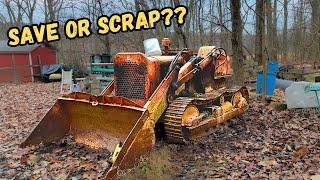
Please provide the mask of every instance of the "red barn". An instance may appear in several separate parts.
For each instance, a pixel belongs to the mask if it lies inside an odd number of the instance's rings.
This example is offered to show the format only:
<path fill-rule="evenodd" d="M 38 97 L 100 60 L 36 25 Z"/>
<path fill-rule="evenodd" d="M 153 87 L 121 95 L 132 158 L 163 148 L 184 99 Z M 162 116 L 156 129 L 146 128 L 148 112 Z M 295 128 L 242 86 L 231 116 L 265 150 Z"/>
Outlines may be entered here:
<path fill-rule="evenodd" d="M 7 45 L 7 41 L 0 41 L 0 82 L 33 82 L 35 77 L 40 76 L 40 65 L 58 64 L 57 63 L 56 51 L 52 48 L 43 44 L 29 45 L 25 46 L 11 47 Z"/>

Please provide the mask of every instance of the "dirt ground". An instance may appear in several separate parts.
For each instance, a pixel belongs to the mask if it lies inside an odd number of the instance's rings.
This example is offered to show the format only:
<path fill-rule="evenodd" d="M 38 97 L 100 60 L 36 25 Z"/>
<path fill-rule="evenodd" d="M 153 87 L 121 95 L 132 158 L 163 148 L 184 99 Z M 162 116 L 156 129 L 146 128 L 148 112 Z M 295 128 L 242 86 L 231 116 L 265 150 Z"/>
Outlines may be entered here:
<path fill-rule="evenodd" d="M 128 175 L 128 179 L 141 178 L 147 178 L 152 179 L 158 176 L 159 179 L 213 179 L 217 178 L 228 179 L 260 179 L 264 178 L 279 179 L 320 179 L 320 125 L 319 110 L 275 110 L 276 104 L 264 105 L 253 95 L 251 99 L 249 112 L 213 129 L 205 136 L 187 145 L 172 145 L 162 141 L 157 144 L 156 151 L 152 154 L 150 159 L 142 163 Z M 47 179 L 67 179 L 98 178 L 103 176 L 103 172 L 111 165 L 105 161 L 110 152 L 104 150 L 93 150 L 75 143 L 68 138 L 47 146 L 40 145 L 22 149 L 17 147 L 28 135 L 43 116 L 53 104 L 58 96 L 59 84 L 28 83 L 19 85 L 9 84 L 0 84 L 0 179 L 25 179 L 29 177 Z M 278 96 L 283 97 L 283 92 L 277 91 Z"/>

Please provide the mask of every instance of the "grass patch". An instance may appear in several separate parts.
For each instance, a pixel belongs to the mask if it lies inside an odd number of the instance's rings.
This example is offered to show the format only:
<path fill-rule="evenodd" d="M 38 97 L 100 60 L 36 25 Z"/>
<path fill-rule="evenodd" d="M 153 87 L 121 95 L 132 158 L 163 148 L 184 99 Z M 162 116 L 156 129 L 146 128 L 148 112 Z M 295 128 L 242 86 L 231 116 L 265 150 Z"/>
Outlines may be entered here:
<path fill-rule="evenodd" d="M 168 147 L 164 146 L 164 147 L 151 153 L 149 157 L 147 157 L 141 158 L 139 165 L 125 173 L 123 177 L 120 179 L 126 180 L 147 179 L 168 180 L 173 178 L 172 175 L 174 172 L 172 164 L 170 161 L 171 155 L 171 153 Z"/>

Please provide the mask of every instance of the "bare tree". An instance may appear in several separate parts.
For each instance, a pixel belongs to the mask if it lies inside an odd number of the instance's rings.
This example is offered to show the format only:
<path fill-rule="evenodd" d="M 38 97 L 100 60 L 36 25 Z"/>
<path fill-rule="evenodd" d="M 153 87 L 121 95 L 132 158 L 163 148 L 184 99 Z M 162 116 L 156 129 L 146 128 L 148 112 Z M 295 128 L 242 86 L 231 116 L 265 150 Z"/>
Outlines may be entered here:
<path fill-rule="evenodd" d="M 233 49 L 238 45 L 238 41 L 242 40 L 241 45 L 243 49 L 261 65 L 266 57 L 273 59 L 277 59 L 280 52 L 282 60 L 289 64 L 294 60 L 305 61 L 310 59 L 313 63 L 318 61 L 317 54 L 320 50 L 320 0 L 297 1 L 283 0 L 257 0 L 254 2 L 246 0 L 239 1 L 238 4 L 232 0 L 185 0 L 187 1 L 175 0 L 166 1 L 158 0 L 121 0 L 116 3 L 108 0 L 83 0 L 79 1 L 73 0 L 4 0 L 0 2 L 0 7 L 4 10 L 0 12 L 0 28 L 5 33 L 10 26 L 21 26 L 41 22 L 59 21 L 63 23 L 69 18 L 74 18 L 87 17 L 93 22 L 91 26 L 95 36 L 89 37 L 78 43 L 82 53 L 95 52 L 99 53 L 102 51 L 113 54 L 121 50 L 136 50 L 143 51 L 143 40 L 152 36 L 160 39 L 164 37 L 172 38 L 172 47 L 189 47 L 196 50 L 202 45 L 217 43 L 228 50 Z M 109 15 L 113 13 L 129 12 L 135 12 L 140 10 L 159 9 L 170 6 L 174 7 L 180 5 L 188 6 L 188 14 L 185 18 L 186 23 L 182 26 L 177 24 L 175 17 L 171 27 L 165 27 L 162 23 L 158 23 L 155 29 L 129 33 L 110 34 L 101 36 L 96 33 L 97 23 L 97 18 L 102 15 Z M 239 20 L 232 19 L 231 15 L 237 12 L 230 5 L 239 5 L 241 14 L 241 23 L 234 23 Z M 235 35 L 231 30 L 231 25 L 238 24 L 237 33 L 244 31 L 244 33 Z M 249 16 L 254 13 L 256 17 L 256 24 L 251 24 Z M 283 22 L 283 29 L 278 32 L 278 22 Z M 35 16 L 42 10 L 44 19 L 40 19 L 41 16 Z M 251 25 L 255 25 L 255 32 L 250 31 Z M 64 49 L 64 44 L 61 42 L 58 48 Z M 283 20 L 278 20 L 281 15 L 283 10 Z M 255 38 L 255 44 L 250 43 Z M 237 56 L 240 51 L 233 53 Z M 251 54 L 255 51 L 255 57 Z M 7 38 L 4 34 L 3 38 Z"/>
<path fill-rule="evenodd" d="M 4 0 L 4 4 L 8 14 L 11 26 L 21 26 L 23 22 L 22 20 L 23 16 L 23 4 L 22 0 Z"/>
<path fill-rule="evenodd" d="M 28 18 L 30 24 L 33 24 L 34 13 L 36 9 L 36 6 L 37 0 L 22 0 L 23 4 L 24 4 L 25 8 L 23 8 L 24 13 L 25 13 Z"/>
<path fill-rule="evenodd" d="M 284 17 L 283 34 L 283 57 L 282 57 L 285 63 L 289 62 L 288 61 L 288 0 L 284 0 L 284 5 L 283 3 L 284 9 Z"/>
<path fill-rule="evenodd" d="M 264 15 L 264 0 L 257 0 L 256 3 L 256 31 L 255 50 L 255 57 L 259 64 L 261 65 L 263 60 L 263 48 L 265 32 Z"/>
<path fill-rule="evenodd" d="M 306 51 L 301 51 L 301 49 L 303 49 L 307 48 L 306 43 L 308 42 L 304 40 L 304 38 L 306 33 L 305 10 L 305 5 L 306 5 L 304 1 L 300 1 L 294 8 L 294 16 L 293 29 L 292 39 L 290 44 L 294 44 L 295 46 L 292 47 L 293 52 L 291 53 L 294 54 L 293 60 L 297 62 L 303 62 L 306 54 L 310 54 L 308 53 L 310 52 L 306 53 Z"/>
<path fill-rule="evenodd" d="M 274 34 L 273 30 L 272 12 L 273 12 L 271 0 L 266 0 L 266 9 L 265 13 L 266 13 L 267 32 L 267 36 L 266 40 L 267 44 L 267 49 L 266 47 L 268 59 L 271 58 L 273 59 L 275 55 L 274 48 L 273 38 Z M 269 56 L 270 54 L 270 58 Z"/>
<path fill-rule="evenodd" d="M 272 44 L 273 42 L 272 58 L 273 60 L 277 60 L 278 58 L 277 59 L 278 49 L 278 43 L 277 26 L 277 7 L 278 1 L 276 0 L 274 0 L 273 5 L 273 23 L 272 21 L 273 28 L 272 33 L 273 31 L 273 35 Z"/>
<path fill-rule="evenodd" d="M 138 44 L 138 50 L 142 52 L 143 52 L 143 48 L 144 50 L 143 45 L 144 37 L 144 33 L 143 31 L 139 31 L 138 33 L 137 31 L 138 37 L 138 41 L 137 46 Z M 142 7 L 141 7 L 143 3 L 143 1 L 141 0 L 134 0 L 135 4 L 135 9 L 137 13 L 138 11 L 142 10 Z"/>
<path fill-rule="evenodd" d="M 226 32 L 225 28 L 222 27 L 224 26 L 220 26 L 220 45 L 221 47 L 225 47 L 226 45 L 226 38 L 225 34 L 226 36 Z M 222 6 L 222 0 L 219 0 L 217 1 L 218 5 L 219 20 L 219 24 L 222 24 L 220 25 L 224 24 L 224 18 Z"/>
<path fill-rule="evenodd" d="M 181 48 L 188 47 L 187 38 L 185 34 L 181 25 L 174 24 L 176 25 L 174 25 L 175 31 L 176 32 L 178 36 L 179 46 Z M 179 0 L 172 0 L 174 1 L 174 5 L 177 6 L 181 5 L 180 4 Z"/>
<path fill-rule="evenodd" d="M 104 41 L 105 49 L 107 54 L 111 55 L 111 45 L 109 35 L 104 35 Z M 104 15 L 103 6 L 101 1 L 103 0 L 98 0 L 100 13 L 102 15 Z"/>
<path fill-rule="evenodd" d="M 232 49 L 233 55 L 232 57 L 233 61 L 233 65 L 235 72 L 235 77 L 238 83 L 242 84 L 243 82 L 243 75 L 241 69 L 242 69 L 243 61 L 242 41 L 242 34 L 243 28 L 241 16 L 241 1 L 235 0 L 231 0 L 230 2 L 231 12 L 232 32 L 232 39 L 231 37 L 232 43 Z"/>
<path fill-rule="evenodd" d="M 198 26 L 200 43 L 201 45 L 204 44 L 203 40 L 204 36 L 204 27 L 203 29 L 204 24 L 202 20 L 203 20 L 203 13 L 204 15 L 203 8 L 204 5 L 202 4 L 204 3 L 203 0 L 200 0 L 198 1 L 199 3 L 197 10 L 198 8 Z"/>
<path fill-rule="evenodd" d="M 208 43 L 212 42 L 210 43 L 215 43 L 215 34 L 214 30 L 215 28 L 215 24 L 211 22 L 210 23 L 210 42 Z M 210 13 L 208 14 L 210 14 L 210 18 L 214 18 L 214 8 L 215 2 L 216 1 L 212 0 L 210 2 L 210 11 L 209 9 Z"/>
<path fill-rule="evenodd" d="M 311 30 L 312 36 L 311 34 L 312 40 L 311 38 L 312 43 L 311 48 L 312 49 L 311 58 L 314 64 L 318 61 L 318 55 L 320 48 L 319 49 L 319 44 L 317 41 L 318 37 L 318 33 L 320 30 L 320 25 L 318 20 L 319 14 L 319 1 L 317 0 L 310 0 L 311 7 L 312 11 L 311 18 Z"/>
<path fill-rule="evenodd" d="M 44 5 L 45 21 L 47 22 L 54 21 L 58 19 L 59 19 L 59 14 L 61 9 L 64 2 L 64 0 L 44 0 Z"/>
<path fill-rule="evenodd" d="M 186 21 L 185 26 L 186 26 L 185 30 L 185 34 L 188 36 L 190 36 L 190 32 L 191 18 L 192 20 L 191 15 L 187 16 L 186 17 Z M 195 0 L 190 0 L 188 7 L 190 15 L 191 14 L 193 14 L 195 5 L 195 3 L 196 5 Z M 187 44 L 188 42 L 188 46 L 185 47 L 190 47 L 190 39 L 189 37 Z"/>

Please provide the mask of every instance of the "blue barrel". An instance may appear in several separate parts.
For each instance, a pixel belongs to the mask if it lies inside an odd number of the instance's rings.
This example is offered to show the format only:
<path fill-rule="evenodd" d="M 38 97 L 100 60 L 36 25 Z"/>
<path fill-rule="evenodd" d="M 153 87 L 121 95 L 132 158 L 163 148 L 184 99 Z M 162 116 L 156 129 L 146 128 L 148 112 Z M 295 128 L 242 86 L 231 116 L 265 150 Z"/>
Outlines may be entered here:
<path fill-rule="evenodd" d="M 267 65 L 267 73 L 270 74 L 277 74 L 279 70 L 280 66 L 278 61 L 274 60 L 275 61 L 269 61 Z"/>
<path fill-rule="evenodd" d="M 274 94 L 276 78 L 276 74 L 268 73 L 267 72 L 266 79 L 266 95 L 269 96 L 273 96 Z M 256 91 L 259 95 L 260 94 L 262 93 L 263 81 L 263 74 L 262 72 L 258 72 L 257 82 L 256 87 Z"/>
<path fill-rule="evenodd" d="M 276 84 L 276 74 L 278 73 L 280 66 L 278 61 L 274 60 L 275 61 L 268 61 L 267 67 L 266 82 L 266 95 L 269 96 L 273 96 Z M 259 94 L 263 93 L 262 92 L 263 80 L 263 74 L 262 72 L 258 72 L 256 88 L 256 92 Z"/>

